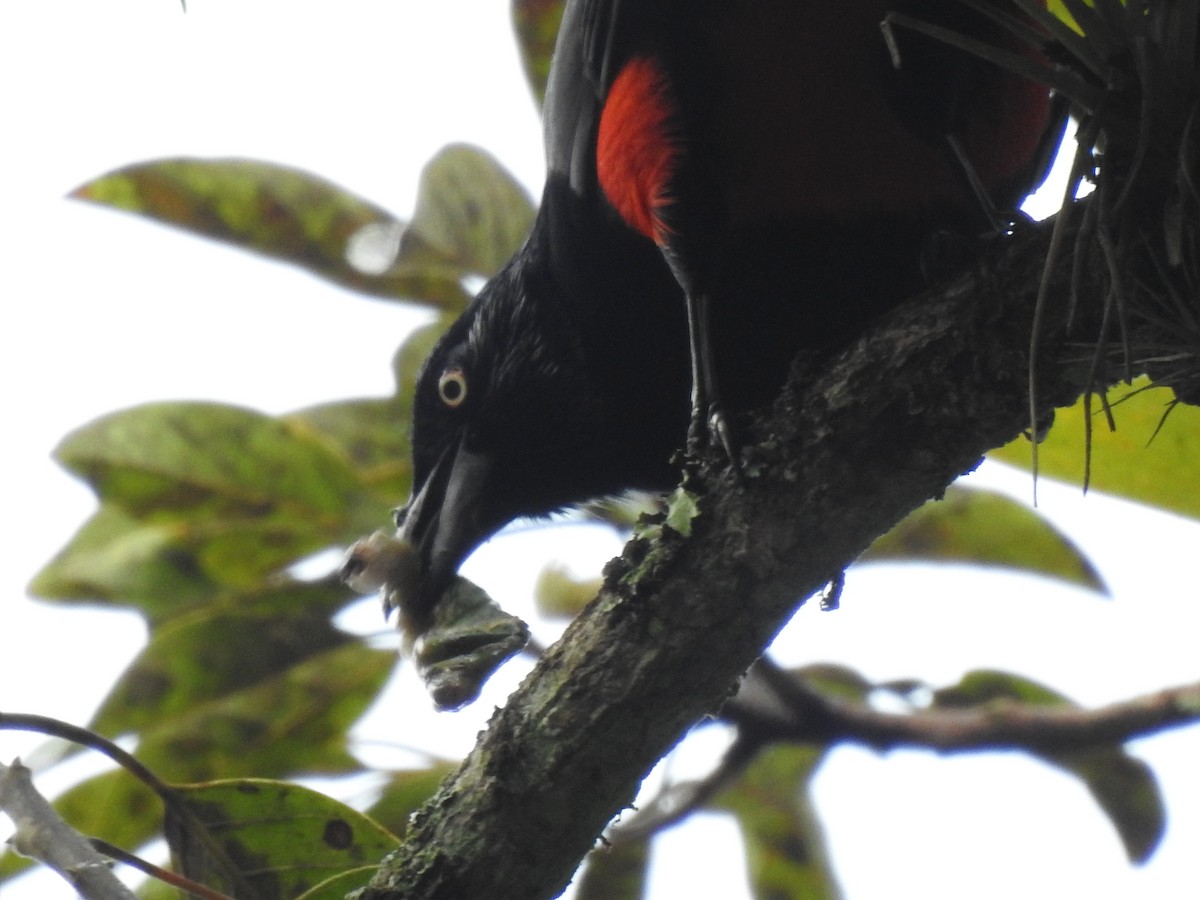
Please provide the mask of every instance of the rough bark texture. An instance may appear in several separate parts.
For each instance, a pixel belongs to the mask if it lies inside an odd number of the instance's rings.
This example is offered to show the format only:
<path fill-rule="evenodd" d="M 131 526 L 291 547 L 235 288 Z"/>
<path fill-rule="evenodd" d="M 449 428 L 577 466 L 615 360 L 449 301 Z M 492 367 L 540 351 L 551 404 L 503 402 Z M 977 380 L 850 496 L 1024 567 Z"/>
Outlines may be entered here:
<path fill-rule="evenodd" d="M 643 776 L 692 724 L 717 708 L 732 686 L 803 600 L 843 571 L 872 540 L 977 464 L 985 451 L 1009 441 L 1029 424 L 1027 381 L 1034 300 L 1049 233 L 1040 226 L 1008 242 L 989 267 L 903 307 L 819 372 L 797 372 L 775 408 L 758 426 L 759 442 L 747 448 L 742 484 L 706 471 L 696 481 L 700 509 L 687 539 L 666 528 L 656 540 L 635 540 L 609 568 L 606 587 L 495 716 L 470 756 L 420 813 L 404 845 L 391 855 L 362 899 L 529 900 L 557 896 L 607 823 L 631 802 Z M 1048 352 L 1039 363 L 1041 407 L 1071 403 L 1084 388 L 1086 364 L 1063 365 Z M 1060 348 L 1065 337 L 1062 316 L 1050 313 L 1039 345 Z M 1067 265 L 1050 292 L 1055 310 L 1065 306 Z M 1082 284 L 1083 297 L 1101 297 L 1102 284 Z M 1085 282 L 1102 267 L 1083 265 Z"/>

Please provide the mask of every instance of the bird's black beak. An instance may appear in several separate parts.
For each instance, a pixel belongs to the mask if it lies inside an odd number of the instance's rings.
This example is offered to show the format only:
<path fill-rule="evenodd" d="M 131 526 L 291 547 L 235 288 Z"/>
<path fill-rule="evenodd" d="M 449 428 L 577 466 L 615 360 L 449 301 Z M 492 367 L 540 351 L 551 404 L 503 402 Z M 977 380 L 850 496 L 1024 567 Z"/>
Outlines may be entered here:
<path fill-rule="evenodd" d="M 409 543 L 416 549 L 419 571 L 419 582 L 415 595 L 407 599 L 412 606 L 401 611 L 417 620 L 427 617 L 452 580 L 462 562 L 489 534 L 492 528 L 482 515 L 482 501 L 492 467 L 488 456 L 469 450 L 461 439 L 444 451 L 433 469 L 407 505 L 397 513 L 398 538 Z"/>

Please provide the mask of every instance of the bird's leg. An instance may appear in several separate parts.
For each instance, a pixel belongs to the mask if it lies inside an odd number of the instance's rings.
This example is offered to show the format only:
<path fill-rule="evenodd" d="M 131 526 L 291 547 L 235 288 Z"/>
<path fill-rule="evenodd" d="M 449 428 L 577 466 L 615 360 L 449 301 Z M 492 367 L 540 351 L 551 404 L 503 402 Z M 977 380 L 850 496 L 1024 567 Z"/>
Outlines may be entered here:
<path fill-rule="evenodd" d="M 1013 226 L 1013 215 L 1004 213 L 996 206 L 958 135 L 947 133 L 946 138 L 950 151 L 978 204 L 982 213 L 993 233 L 1000 235 L 1008 234 Z"/>
<path fill-rule="evenodd" d="M 738 459 L 728 424 L 720 404 L 712 352 L 708 310 L 709 298 L 707 293 L 689 291 L 685 294 L 690 347 L 692 383 L 692 410 L 687 439 L 687 453 L 696 458 L 706 449 L 716 446 L 723 451 L 734 470 L 738 470 Z"/>
<path fill-rule="evenodd" d="M 979 258 L 980 250 L 986 240 L 1011 233 L 1024 214 L 1016 211 L 1003 211 L 994 202 L 959 136 L 948 132 L 944 137 L 951 159 L 964 185 L 975 199 L 987 230 L 973 236 L 953 231 L 939 231 L 932 234 L 922 251 L 921 269 L 927 280 L 934 282 L 969 265 Z"/>

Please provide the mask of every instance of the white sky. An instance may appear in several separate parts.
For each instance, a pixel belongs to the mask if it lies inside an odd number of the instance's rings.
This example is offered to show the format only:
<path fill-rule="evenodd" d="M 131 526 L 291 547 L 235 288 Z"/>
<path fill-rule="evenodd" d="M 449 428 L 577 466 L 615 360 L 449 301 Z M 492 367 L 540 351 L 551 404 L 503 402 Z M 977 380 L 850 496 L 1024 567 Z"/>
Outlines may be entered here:
<path fill-rule="evenodd" d="M 0 710 L 39 712 L 83 724 L 143 639 L 135 616 L 38 604 L 24 597 L 25 584 L 93 508 L 89 493 L 54 466 L 47 453 L 66 432 L 103 412 L 151 399 L 218 399 L 276 412 L 326 399 L 386 393 L 390 388 L 389 354 L 420 315 L 394 305 L 356 298 L 303 274 L 125 216 L 62 199 L 77 184 L 131 161 L 173 155 L 257 157 L 309 168 L 403 214 L 411 208 L 418 167 L 446 141 L 469 140 L 490 149 L 534 190 L 541 178 L 540 135 L 507 32 L 507 4 L 501 0 L 290 2 L 191 0 L 186 17 L 172 0 L 48 0 L 0 7 L 0 161 L 4 175 L 1 383 L 8 417 L 0 540 L 8 559 L 0 574 Z M 835 659 L 878 679 L 915 676 L 946 684 L 970 668 L 998 667 L 1031 675 L 1090 705 L 1196 679 L 1196 637 L 1200 630 L 1193 560 L 1200 528 L 1100 497 L 1042 484 L 1041 511 L 1062 525 L 1098 561 L 1116 596 L 1108 601 L 1027 578 L 879 565 L 852 573 L 839 614 L 804 609 L 780 645 L 784 663 Z M 1182 898 L 1200 895 L 1200 728 L 1140 742 L 1137 749 L 1160 773 L 1172 815 L 1168 839 L 1148 867 L 1129 868 L 1109 825 L 1074 781 L 1016 755 L 940 758 L 927 754 L 838 751 L 815 783 L 847 898 Z M 517 613 L 526 605 L 531 578 L 549 549 L 588 572 L 618 549 L 613 539 L 579 528 L 552 539 L 526 531 L 492 542 L 466 571 Z M 744 897 L 736 838 L 726 822 L 707 820 L 703 845 L 692 825 L 665 837 L 653 897 L 679 896 L 681 874 L 699 873 L 708 896 Z M 365 738 L 465 751 L 503 688 L 461 715 L 436 717 L 404 681 L 361 731 Z M 49 879 L 0 888 L 4 899 L 71 897 L 65 884 Z M 1028 478 L 996 467 L 976 478 L 1028 498 Z M 38 741 L 0 732 L 0 760 L 28 752 Z M 373 606 L 360 614 L 365 628 L 377 627 Z"/>

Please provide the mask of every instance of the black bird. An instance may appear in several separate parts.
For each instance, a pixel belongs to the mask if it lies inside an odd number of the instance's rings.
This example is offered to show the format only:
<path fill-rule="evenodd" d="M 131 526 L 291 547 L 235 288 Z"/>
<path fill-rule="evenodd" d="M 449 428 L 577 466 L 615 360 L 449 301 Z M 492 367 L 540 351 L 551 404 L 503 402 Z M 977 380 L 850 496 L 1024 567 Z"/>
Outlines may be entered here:
<path fill-rule="evenodd" d="M 690 429 L 700 439 L 716 391 L 736 436 L 741 414 L 773 398 L 798 350 L 828 351 L 848 342 L 876 316 L 922 288 L 921 255 L 934 231 L 979 234 L 990 227 L 982 192 L 997 209 L 1012 209 L 1044 174 L 1046 153 L 1062 129 L 1046 88 L 930 38 L 897 30 L 898 66 L 885 41 L 880 21 L 893 9 L 1023 53 L 992 19 L 951 0 L 567 0 L 544 107 L 548 175 L 537 219 L 527 243 L 485 287 L 435 347 L 418 378 L 413 411 L 413 497 L 398 517 L 401 533 L 417 550 L 420 583 L 409 616 L 427 614 L 465 556 L 507 522 L 629 489 L 666 489 L 679 478 L 670 461 Z"/>

